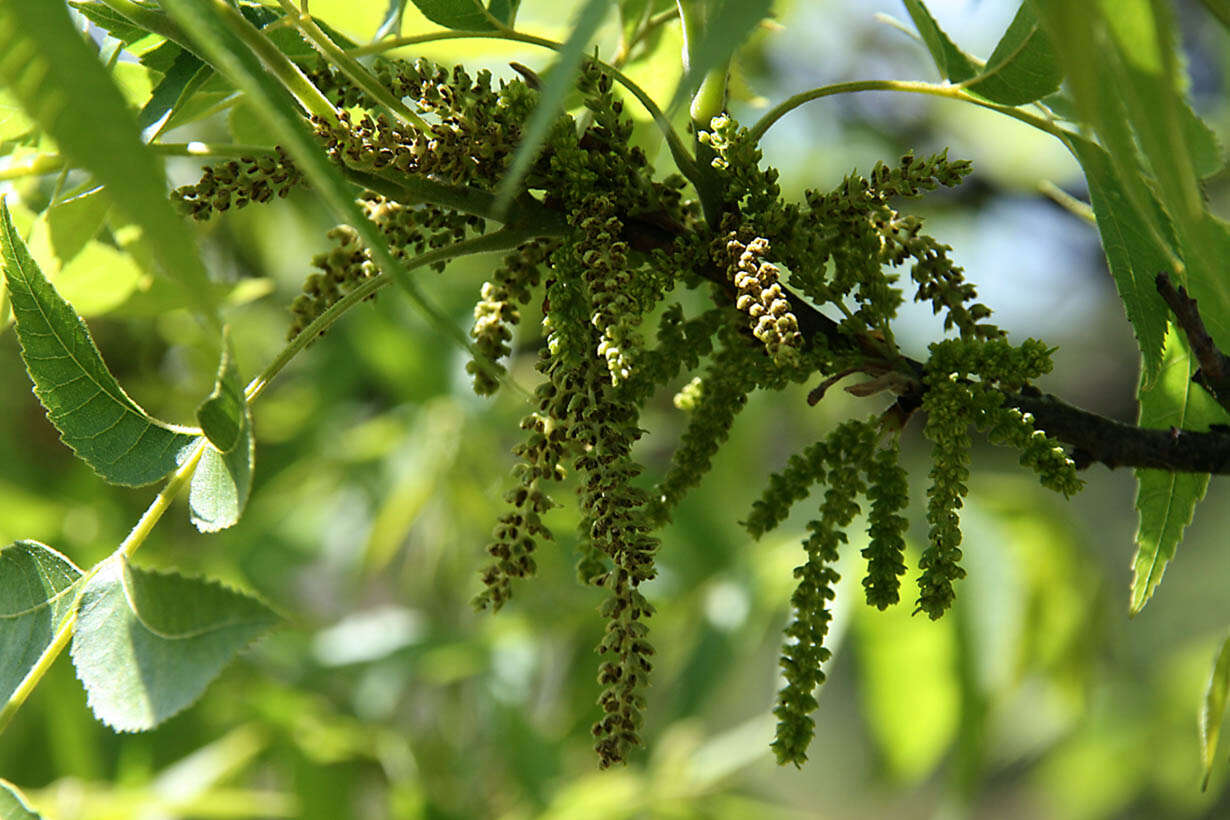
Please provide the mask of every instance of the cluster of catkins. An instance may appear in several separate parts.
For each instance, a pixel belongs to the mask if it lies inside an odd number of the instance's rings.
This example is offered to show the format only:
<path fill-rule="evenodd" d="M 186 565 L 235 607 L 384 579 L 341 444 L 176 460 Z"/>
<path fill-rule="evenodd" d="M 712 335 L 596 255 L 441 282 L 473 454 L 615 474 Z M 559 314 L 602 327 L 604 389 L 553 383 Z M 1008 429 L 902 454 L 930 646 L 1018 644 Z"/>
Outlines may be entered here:
<path fill-rule="evenodd" d="M 781 662 L 786 680 L 775 711 L 780 720 L 774 747 L 781 762 L 802 763 L 814 729 L 815 689 L 823 680 L 839 553 L 864 498 L 867 509 L 865 600 L 880 609 L 898 602 L 905 563 L 907 484 L 894 441 L 902 416 L 921 406 L 934 447 L 928 508 L 929 544 L 920 561 L 918 609 L 936 619 L 949 607 L 962 570 L 958 513 L 966 487 L 970 426 L 1015 449 L 1048 487 L 1070 494 L 1080 488 L 1072 461 L 1003 398 L 1047 370 L 1050 351 L 1032 339 L 1015 348 L 1004 339 L 944 245 L 922 232 L 922 221 L 896 211 L 894 201 L 960 182 L 971 166 L 939 154 L 923 159 L 907 153 L 893 167 L 878 163 L 867 178 L 853 173 L 828 194 L 808 190 L 801 203 L 783 201 L 775 170 L 761 167 L 759 150 L 734 120 L 722 115 L 698 135 L 709 207 L 685 200 L 682 177 L 655 179 L 606 72 L 587 62 L 577 82 L 585 112 L 558 117 L 523 183 L 525 196 L 561 215 L 561 229 L 517 246 L 484 282 L 474 312 L 474 389 L 483 396 L 495 392 L 524 310 L 539 301 L 543 311 L 533 408 L 522 420 L 513 487 L 493 532 L 476 606 L 497 610 L 509 600 L 518 581 L 534 574 L 539 543 L 554 536 L 546 524 L 553 486 L 573 476 L 581 513 L 579 580 L 604 590 L 600 711 L 593 730 L 600 766 L 622 762 L 639 742 L 653 649 L 648 637 L 653 608 L 640 586 L 654 577 L 659 541 L 652 535 L 706 471 L 752 391 L 863 371 L 876 387 L 906 394 L 878 419 L 846 422 L 790 459 L 743 522 L 756 537 L 779 525 L 816 484 L 824 488 L 816 519 L 809 523 Z M 521 81 L 493 83 L 491 75 L 381 58 L 371 69 L 395 96 L 411 101 L 432 120 L 425 130 L 363 112 L 380 107 L 328 65 L 312 66 L 307 75 L 343 112 L 337 122 L 312 121 L 318 138 L 332 159 L 366 190 L 359 201 L 396 254 L 413 255 L 463 239 L 487 225 L 449 204 L 447 186 L 492 192 L 505 173 L 538 92 Z M 333 249 L 321 255 L 293 307 L 292 337 L 349 294 L 366 294 L 380 275 L 351 227 L 332 230 Z M 283 193 L 300 180 L 292 162 L 281 153 L 207 170 L 201 183 L 175 192 L 183 207 L 198 216 Z M 663 478 L 649 490 L 637 482 L 643 468 L 631 457 L 643 404 L 665 387 L 690 419 Z M 916 300 L 929 302 L 957 337 L 933 345 L 926 364 L 913 363 L 897 350 L 891 326 L 904 297 L 898 270 L 906 265 Z M 714 306 L 688 317 L 674 294 L 708 287 Z M 440 193 L 434 206 L 397 199 L 398 184 L 427 198 Z M 828 319 L 818 309 L 827 306 L 841 319 Z"/>

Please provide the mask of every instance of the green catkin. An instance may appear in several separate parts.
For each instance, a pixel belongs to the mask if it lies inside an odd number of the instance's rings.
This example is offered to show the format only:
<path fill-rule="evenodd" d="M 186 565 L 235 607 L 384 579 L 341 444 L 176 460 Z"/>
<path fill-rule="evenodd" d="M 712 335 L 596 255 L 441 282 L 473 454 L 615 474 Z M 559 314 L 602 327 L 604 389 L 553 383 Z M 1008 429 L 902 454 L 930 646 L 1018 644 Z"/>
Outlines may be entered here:
<path fill-rule="evenodd" d="M 469 334 L 475 339 L 475 350 L 493 363 L 500 374 L 506 373 L 504 365 L 497 361 L 510 354 L 513 329 L 520 321 L 520 308 L 530 301 L 532 289 L 540 283 L 540 265 L 553 250 L 556 243 L 543 240 L 534 240 L 520 246 L 504 258 L 503 263 L 482 286 L 480 298 L 474 309 L 474 323 Z M 472 360 L 466 363 L 466 371 L 472 376 L 475 393 L 486 396 L 494 394 L 501 383 L 485 368 Z"/>
<path fill-rule="evenodd" d="M 869 544 L 861 553 L 868 563 L 867 574 L 863 580 L 867 604 L 883 610 L 899 601 L 900 578 L 906 571 L 904 559 L 905 544 L 904 535 L 908 525 L 907 519 L 899 513 L 908 505 L 908 482 L 906 472 L 899 462 L 899 451 L 895 441 L 891 446 L 876 451 L 866 467 L 867 497 L 871 504 L 868 517 Z"/>
<path fill-rule="evenodd" d="M 780 662 L 787 683 L 780 692 L 774 713 L 779 721 L 772 746 L 780 764 L 792 763 L 798 766 L 807 760 L 806 752 L 814 733 L 814 721 L 810 714 L 818 706 L 814 691 L 826 678 L 822 667 L 832 654 L 823 644 L 832 618 L 831 603 L 840 577 L 834 567 L 839 558 L 839 547 L 846 542 L 845 529 L 861 511 L 855 499 L 865 488 L 861 473 L 871 455 L 876 436 L 874 424 L 863 421 L 849 421 L 836 428 L 813 453 L 824 465 L 812 464 L 827 488 L 820 509 L 820 518 L 808 523 L 810 534 L 803 542 L 807 560 L 793 571 L 798 583 L 792 597 L 793 617 L 785 631 L 786 640 Z"/>
<path fill-rule="evenodd" d="M 756 356 L 755 351 L 733 339 L 735 343 L 725 346 L 717 352 L 696 391 L 699 395 L 679 446 L 672 456 L 671 464 L 665 477 L 655 488 L 651 514 L 654 520 L 663 523 L 669 520 L 671 512 L 688 491 L 698 484 L 711 467 L 711 460 L 728 436 L 736 416 L 745 407 L 748 393 L 756 386 L 749 359 Z"/>
<path fill-rule="evenodd" d="M 282 146 L 275 146 L 274 153 L 242 158 L 238 160 L 204 167 L 201 178 L 196 184 L 179 187 L 172 191 L 172 200 L 181 213 L 199 221 L 207 220 L 213 215 L 233 208 L 241 208 L 251 203 L 267 203 L 275 197 L 285 197 L 305 180 Z"/>

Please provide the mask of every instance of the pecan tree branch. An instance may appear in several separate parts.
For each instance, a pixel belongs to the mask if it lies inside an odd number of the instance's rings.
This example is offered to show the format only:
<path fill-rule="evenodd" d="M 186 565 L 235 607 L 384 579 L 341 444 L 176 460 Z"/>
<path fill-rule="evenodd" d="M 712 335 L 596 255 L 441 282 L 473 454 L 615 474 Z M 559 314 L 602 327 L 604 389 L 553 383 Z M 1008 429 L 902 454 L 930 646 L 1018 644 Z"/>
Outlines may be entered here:
<path fill-rule="evenodd" d="M 1027 388 L 1019 393 L 1005 393 L 1005 403 L 1033 416 L 1035 427 L 1072 448 L 1072 456 L 1080 470 L 1099 462 L 1108 467 L 1150 468 L 1176 472 L 1230 474 L 1230 427 L 1215 425 L 1207 432 L 1171 429 L 1150 429 L 1127 424 L 1076 407 L 1053 395 Z M 821 341 L 834 351 L 868 351 L 841 329 L 839 324 L 823 314 L 803 298 L 783 287 L 784 292 L 797 319 L 800 332 L 809 342 Z M 627 238 L 632 247 L 644 250 L 669 244 L 663 241 L 670 233 L 661 227 L 632 219 L 626 225 Z M 918 361 L 904 356 L 895 363 L 913 372 L 917 387 L 899 396 L 896 409 L 905 418 L 920 407 L 925 389 L 921 379 L 925 367 Z M 715 268 L 705 272 L 705 278 L 720 286 L 725 293 L 734 294 L 724 272 Z M 1226 362 L 1226 373 L 1230 375 L 1230 362 Z"/>

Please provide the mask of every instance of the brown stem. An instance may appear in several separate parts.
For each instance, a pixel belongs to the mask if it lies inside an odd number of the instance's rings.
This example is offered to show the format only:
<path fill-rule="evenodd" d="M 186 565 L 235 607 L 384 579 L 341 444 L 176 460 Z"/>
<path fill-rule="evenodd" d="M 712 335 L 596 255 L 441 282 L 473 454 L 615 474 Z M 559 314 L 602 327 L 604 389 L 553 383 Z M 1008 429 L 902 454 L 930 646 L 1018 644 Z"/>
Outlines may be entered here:
<path fill-rule="evenodd" d="M 1197 303 L 1183 287 L 1175 288 L 1168 273 L 1162 272 L 1155 277 L 1157 290 L 1171 309 L 1179 326 L 1185 333 L 1200 365 L 1200 369 L 1193 375 L 1192 380 L 1203 388 L 1226 409 L 1230 411 L 1230 359 L 1222 353 L 1208 332 L 1200 315 Z"/>

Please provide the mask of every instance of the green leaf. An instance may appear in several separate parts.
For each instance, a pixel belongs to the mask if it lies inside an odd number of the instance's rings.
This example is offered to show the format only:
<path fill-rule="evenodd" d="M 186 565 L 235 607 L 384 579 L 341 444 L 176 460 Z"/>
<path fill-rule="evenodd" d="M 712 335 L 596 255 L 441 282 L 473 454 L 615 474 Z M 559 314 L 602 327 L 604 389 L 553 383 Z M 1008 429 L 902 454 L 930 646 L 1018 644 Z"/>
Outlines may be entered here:
<path fill-rule="evenodd" d="M 904 4 L 930 53 L 942 77 L 956 83 L 963 82 L 978 74 L 978 66 L 974 59 L 955 45 L 937 23 L 922 0 L 904 0 Z"/>
<path fill-rule="evenodd" d="M 1136 506 L 1139 512 L 1139 528 L 1136 536 L 1137 550 L 1132 563 L 1133 574 L 1129 612 L 1134 615 L 1141 611 L 1160 582 L 1168 562 L 1173 558 L 1184 531 L 1192 519 L 1196 504 L 1204 497 L 1209 481 L 1209 475 L 1137 469 L 1138 487 Z M 1165 362 L 1159 378 L 1154 385 L 1140 392 L 1140 427 L 1204 430 L 1212 423 L 1224 421 L 1224 413 L 1213 399 L 1190 379 L 1199 366 L 1181 333 L 1172 329 L 1167 345 Z"/>
<path fill-rule="evenodd" d="M 123 390 L 107 368 L 83 321 L 44 277 L 15 230 L 7 206 L 0 202 L 0 247 L 3 251 L 5 274 L 23 357 L 38 397 L 65 443 L 103 478 L 112 483 L 135 486 L 156 481 L 176 468 L 180 452 L 194 441 L 193 431 L 166 424 L 150 417 Z"/>
<path fill-rule="evenodd" d="M 239 520 L 249 495 L 254 464 L 254 442 L 251 431 L 250 408 L 244 397 L 244 388 L 227 341 L 214 391 L 199 408 L 197 415 L 209 443 L 191 480 L 189 499 L 190 516 L 193 524 L 202 532 L 214 532 L 232 526 Z"/>
<path fill-rule="evenodd" d="M 1207 790 L 1227 703 L 1227 693 L 1230 688 L 1230 636 L 1226 636 L 1218 653 L 1211 671 L 1200 713 L 1199 722 L 1203 776 L 1201 790 Z"/>
<path fill-rule="evenodd" d="M 100 720 L 119 731 L 140 731 L 150 729 L 192 704 L 234 655 L 276 624 L 279 618 L 261 602 L 215 582 L 135 568 L 119 557 L 106 562 L 86 585 L 77 612 L 77 623 L 70 654 L 93 711 Z"/>
<path fill-rule="evenodd" d="M 772 0 L 717 0 L 710 4 L 698 42 L 688 44 L 689 60 L 688 68 L 668 108 L 672 109 L 698 89 L 702 81 L 709 72 L 727 62 L 741 44 L 746 41 L 762 20 L 771 13 Z"/>
<path fill-rule="evenodd" d="M 197 417 L 203 432 L 213 446 L 223 453 L 233 450 L 250 425 L 250 412 L 244 396 L 244 390 L 229 341 L 225 340 L 223 347 L 223 354 L 213 390 L 197 411 Z"/>
<path fill-rule="evenodd" d="M 67 264 L 97 235 L 112 204 L 101 186 L 90 186 L 87 190 L 56 203 L 45 212 L 52 248 L 61 265 Z"/>
<path fill-rule="evenodd" d="M 195 252 L 195 242 L 170 205 L 165 177 L 157 158 L 141 143 L 135 118 L 99 60 L 73 26 L 64 3 L 57 2 L 0 2 L 0 82 L 6 85 L 32 119 L 52 137 L 75 164 L 91 170 L 98 182 L 106 186 L 112 199 L 131 221 L 140 226 L 162 274 L 181 284 L 184 303 L 211 310 L 215 307 L 206 272 Z"/>
<path fill-rule="evenodd" d="M 509 205 L 553 124 L 561 111 L 565 97 L 573 87 L 578 67 L 590 40 L 605 16 L 609 6 L 609 0 L 587 0 L 571 26 L 571 33 L 552 66 L 540 92 L 538 104 L 525 127 L 522 139 L 510 162 L 508 171 L 497 187 L 497 209 L 504 209 Z"/>
<path fill-rule="evenodd" d="M 52 642 L 56 631 L 72 610 L 75 587 L 83 572 L 68 559 L 53 549 L 37 542 L 22 540 L 0 549 L 0 704 L 6 703 Z"/>
<path fill-rule="evenodd" d="M 72 0 L 69 5 L 84 16 L 92 23 L 105 31 L 112 37 L 118 40 L 127 46 L 149 35 L 147 31 L 134 24 L 127 18 L 115 11 L 98 0 L 86 0 L 82 2 Z"/>
<path fill-rule="evenodd" d="M 1086 177 L 1099 232 L 1112 276 L 1142 353 L 1142 385 L 1151 384 L 1162 367 L 1164 342 L 1168 323 L 1168 310 L 1156 291 L 1156 274 L 1169 268 L 1170 258 L 1156 241 L 1146 218 L 1140 214 L 1124 189 L 1105 150 L 1090 141 L 1072 136 L 1065 141 L 1081 165 Z M 1156 200 L 1149 198 L 1154 220 L 1165 221 Z"/>
<path fill-rule="evenodd" d="M 43 816 L 32 810 L 18 788 L 8 781 L 0 779 L 0 817 L 4 820 L 43 820 Z"/>
<path fill-rule="evenodd" d="M 200 87 L 212 72 L 192 53 L 181 50 L 161 80 L 154 88 L 149 99 L 139 113 L 137 122 L 145 141 L 153 140 L 165 129 L 177 104 L 194 90 Z"/>
<path fill-rule="evenodd" d="M 496 21 L 508 25 L 511 21 L 511 15 L 515 13 L 515 4 L 510 4 L 509 0 L 492 0 L 486 8 L 479 0 L 414 0 L 414 4 L 426 18 L 449 29 L 469 31 L 498 30 Z"/>
<path fill-rule="evenodd" d="M 1063 75 L 1053 46 L 1045 31 L 1041 27 L 1031 1 L 1025 0 L 987 62 L 985 67 L 967 87 L 968 90 L 1000 104 L 1016 106 L 1035 101 L 1059 89 Z"/>

